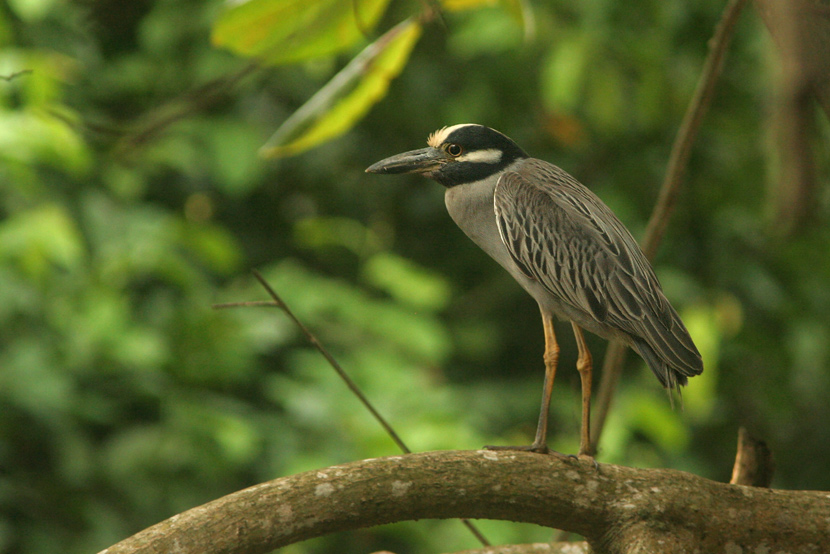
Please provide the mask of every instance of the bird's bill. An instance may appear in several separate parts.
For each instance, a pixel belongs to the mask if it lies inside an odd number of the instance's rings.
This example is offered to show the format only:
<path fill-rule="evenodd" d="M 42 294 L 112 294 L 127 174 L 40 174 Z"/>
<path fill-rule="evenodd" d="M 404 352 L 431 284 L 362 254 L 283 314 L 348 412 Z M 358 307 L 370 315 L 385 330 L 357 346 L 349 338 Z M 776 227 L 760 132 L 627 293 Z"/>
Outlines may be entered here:
<path fill-rule="evenodd" d="M 428 174 L 439 169 L 446 161 L 446 157 L 442 151 L 435 148 L 430 147 L 407 152 L 390 157 L 375 163 L 365 170 L 368 173 L 394 174 L 417 173 Z"/>

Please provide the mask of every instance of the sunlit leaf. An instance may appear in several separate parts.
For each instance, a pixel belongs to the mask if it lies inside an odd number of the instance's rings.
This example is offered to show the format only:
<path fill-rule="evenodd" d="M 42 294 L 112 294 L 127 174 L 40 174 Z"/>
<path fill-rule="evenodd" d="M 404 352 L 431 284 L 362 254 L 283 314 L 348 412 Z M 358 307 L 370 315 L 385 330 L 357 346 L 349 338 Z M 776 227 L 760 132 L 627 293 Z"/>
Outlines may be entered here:
<path fill-rule="evenodd" d="M 441 7 L 448 12 L 453 12 L 468 11 L 486 7 L 501 6 L 521 28 L 526 41 L 532 40 L 535 36 L 535 20 L 532 8 L 527 0 L 441 0 Z M 491 39 L 500 39 L 496 35 Z"/>
<path fill-rule="evenodd" d="M 65 268 L 72 268 L 80 262 L 85 252 L 81 235 L 73 219 L 64 207 L 54 204 L 47 204 L 38 208 L 17 214 L 5 221 L 0 228 L 0 259 L 5 258 L 15 259 L 24 269 L 32 275 L 40 276 L 52 264 Z"/>
<path fill-rule="evenodd" d="M 503 5 L 514 21 L 520 25 L 523 31 L 525 39 L 528 42 L 534 39 L 536 34 L 536 28 L 534 12 L 528 0 L 502 0 Z"/>
<path fill-rule="evenodd" d="M 409 19 L 396 26 L 366 48 L 288 119 L 275 133 L 263 147 L 260 152 L 263 156 L 272 157 L 290 156 L 309 149 L 346 132 L 378 101 L 385 95 L 390 81 L 400 73 L 421 33 L 421 26 L 415 19 Z"/>
<path fill-rule="evenodd" d="M 442 0 L 441 3 L 442 8 L 449 12 L 469 10 L 479 8 L 485 6 L 493 6 L 497 4 L 499 0 Z"/>
<path fill-rule="evenodd" d="M 14 13 L 25 21 L 37 21 L 43 19 L 54 6 L 57 3 L 56 0 L 11 0 L 7 3 Z"/>
<path fill-rule="evenodd" d="M 249 0 L 233 6 L 221 15 L 213 27 L 212 41 L 217 46 L 225 47 L 243 56 L 258 57 L 269 63 L 278 64 L 291 63 L 316 57 L 330 55 L 349 47 L 359 40 L 374 27 L 390 0 Z"/>
<path fill-rule="evenodd" d="M 67 122 L 68 114 L 63 113 L 61 118 L 56 118 L 52 114 L 41 111 L 21 111 L 19 112 L 0 112 L 0 158 L 22 163 L 44 163 L 71 174 L 82 174 L 90 169 L 91 157 L 83 138 Z"/>
<path fill-rule="evenodd" d="M 631 394 L 630 405 L 626 407 L 626 414 L 629 428 L 636 430 L 667 451 L 679 452 L 688 444 L 689 438 L 688 431 L 679 418 L 677 411 L 672 410 L 670 403 L 665 398 L 647 391 L 638 391 Z"/>
<path fill-rule="evenodd" d="M 702 356 L 704 363 L 704 372 L 690 381 L 683 395 L 685 412 L 691 418 L 702 421 L 711 416 L 717 405 L 717 388 L 720 377 L 720 366 L 721 350 L 725 339 L 736 334 L 742 325 L 743 309 L 738 298 L 728 294 L 723 294 L 712 304 L 698 304 L 690 306 L 682 312 L 682 318 Z"/>
<path fill-rule="evenodd" d="M 361 256 L 378 250 L 380 240 L 375 233 L 357 220 L 343 217 L 310 217 L 298 221 L 294 229 L 294 236 L 298 243 L 304 246 L 317 249 L 337 246 L 342 247 Z"/>
<path fill-rule="evenodd" d="M 364 269 L 364 274 L 367 280 L 374 285 L 389 292 L 395 298 L 417 308 L 435 310 L 445 307 L 450 297 L 450 287 L 444 278 L 421 267 L 406 259 L 387 252 L 382 252 L 372 257 L 367 263 Z"/>
<path fill-rule="evenodd" d="M 182 227 L 182 233 L 183 241 L 190 247 L 190 251 L 203 263 L 208 267 L 217 272 L 231 272 L 238 269 L 241 258 L 241 247 L 236 242 L 231 234 L 227 233 L 226 229 L 220 226 L 203 223 L 201 224 L 192 224 Z"/>
<path fill-rule="evenodd" d="M 581 35 L 570 37 L 563 37 L 557 42 L 545 64 L 543 72 L 543 99 L 548 110 L 557 113 L 561 112 L 572 113 L 583 98 L 586 76 L 589 72 L 591 58 L 590 51 L 590 43 Z"/>

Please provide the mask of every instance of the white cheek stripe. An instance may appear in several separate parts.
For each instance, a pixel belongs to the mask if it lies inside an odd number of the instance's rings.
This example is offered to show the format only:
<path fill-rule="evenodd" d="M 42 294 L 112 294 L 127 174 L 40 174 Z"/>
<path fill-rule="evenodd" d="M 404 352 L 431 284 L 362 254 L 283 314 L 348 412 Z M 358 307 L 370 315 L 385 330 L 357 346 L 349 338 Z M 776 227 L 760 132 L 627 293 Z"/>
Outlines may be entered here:
<path fill-rule="evenodd" d="M 482 150 L 477 150 L 466 153 L 456 158 L 456 161 L 461 162 L 483 163 L 496 164 L 500 162 L 502 158 L 502 151 L 498 149 L 486 149 Z"/>

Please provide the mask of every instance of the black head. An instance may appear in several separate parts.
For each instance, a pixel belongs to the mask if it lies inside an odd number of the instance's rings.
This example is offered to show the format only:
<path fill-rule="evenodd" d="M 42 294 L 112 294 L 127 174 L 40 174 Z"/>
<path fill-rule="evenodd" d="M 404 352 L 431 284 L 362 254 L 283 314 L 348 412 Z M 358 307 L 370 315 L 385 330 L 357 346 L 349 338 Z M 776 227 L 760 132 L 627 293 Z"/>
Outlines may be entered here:
<path fill-rule="evenodd" d="M 477 181 L 499 172 L 517 160 L 528 157 L 526 153 L 511 139 L 499 132 L 485 126 L 474 124 L 463 124 L 443 128 L 430 135 L 428 139 L 428 148 L 408 152 L 385 159 L 370 166 L 366 171 L 372 173 L 420 173 L 448 187 Z"/>

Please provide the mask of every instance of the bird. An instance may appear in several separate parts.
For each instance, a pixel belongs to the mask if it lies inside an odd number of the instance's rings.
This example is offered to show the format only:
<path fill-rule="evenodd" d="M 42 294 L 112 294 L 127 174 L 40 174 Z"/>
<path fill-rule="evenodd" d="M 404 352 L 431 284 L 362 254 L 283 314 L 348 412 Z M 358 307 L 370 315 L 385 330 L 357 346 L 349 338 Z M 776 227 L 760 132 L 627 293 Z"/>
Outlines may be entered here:
<path fill-rule="evenodd" d="M 451 218 L 470 239 L 499 264 L 537 301 L 541 313 L 545 342 L 545 373 L 541 408 L 534 442 L 528 446 L 494 448 L 548 453 L 547 432 L 551 394 L 560 352 L 554 328 L 554 319 L 570 320 L 579 353 L 576 364 L 581 380 L 582 402 L 579 456 L 592 459 L 590 430 L 590 406 L 592 382 L 592 358 L 583 334 L 583 329 L 609 340 L 620 340 L 640 355 L 665 389 L 671 394 L 703 371 L 703 361 L 685 325 L 666 297 L 652 267 L 632 235 L 614 213 L 597 195 L 557 165 L 531 157 L 508 136 L 483 125 L 467 123 L 444 127 L 428 135 L 427 147 L 391 156 L 366 168 L 367 174 L 420 174 L 445 186 L 445 204 Z"/>

